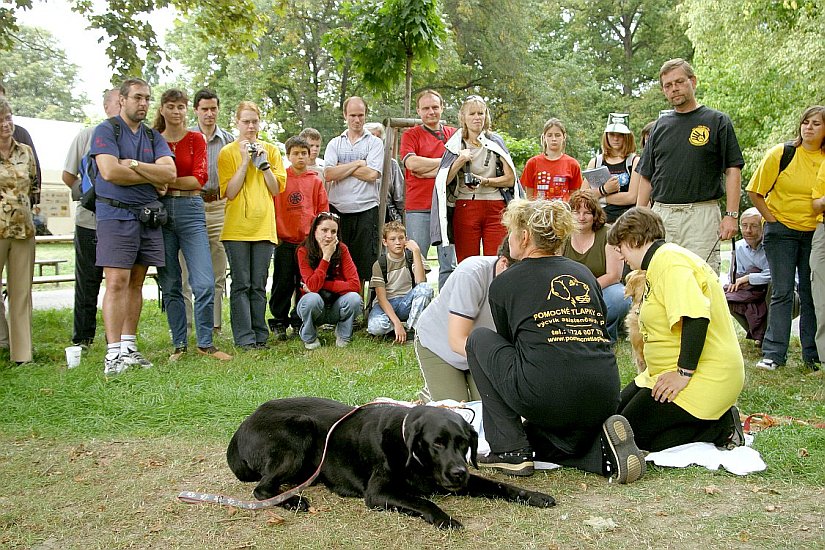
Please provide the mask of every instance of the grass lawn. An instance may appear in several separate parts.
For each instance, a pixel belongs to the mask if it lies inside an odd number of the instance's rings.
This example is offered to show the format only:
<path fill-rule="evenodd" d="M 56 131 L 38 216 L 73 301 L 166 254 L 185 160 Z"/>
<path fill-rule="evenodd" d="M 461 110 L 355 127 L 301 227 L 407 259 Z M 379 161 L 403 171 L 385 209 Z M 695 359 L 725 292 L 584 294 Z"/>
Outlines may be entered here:
<path fill-rule="evenodd" d="M 71 333 L 71 310 L 35 311 L 35 363 L 19 367 L 9 364 L 7 352 L 0 361 L 0 546 L 12 548 L 271 548 L 283 545 L 298 548 L 721 548 L 825 548 L 825 430 L 802 424 L 781 425 L 757 434 L 754 446 L 769 465 L 768 471 L 743 477 L 699 468 L 675 469 L 651 467 L 643 480 L 628 486 L 609 484 L 604 478 L 570 469 L 542 472 L 516 483 L 554 495 L 558 503 L 554 509 L 537 509 L 499 501 L 440 496 L 433 500 L 463 523 L 465 530 L 441 532 L 417 518 L 368 510 L 360 499 L 341 498 L 318 486 L 307 491 L 312 512 L 296 514 L 280 508 L 255 512 L 180 503 L 174 498 L 182 490 L 214 492 L 250 499 L 253 485 L 238 482 L 225 464 L 225 447 L 238 424 L 262 402 L 275 397 L 316 394 L 358 405 L 379 396 L 412 400 L 422 384 L 412 347 L 376 342 L 360 331 L 349 349 L 336 349 L 332 332 L 322 333 L 323 349 L 308 353 L 296 339 L 263 350 L 237 354 L 233 362 L 219 363 L 191 354 L 175 364 L 166 360 L 171 350 L 165 318 L 152 301 L 144 306 L 140 341 L 144 353 L 156 364 L 153 369 L 129 371 L 109 381 L 102 376 L 103 345 L 99 342 L 84 354 L 80 368 L 66 370 L 63 350 Z M 776 373 L 753 370 L 758 354 L 749 342 L 741 342 L 746 358 L 746 386 L 739 403 L 742 412 L 789 416 L 812 423 L 825 422 L 825 376 L 807 373 L 795 358 Z M 626 342 L 616 348 L 624 382 L 631 380 L 634 370 Z M 216 345 L 232 353 L 230 334 L 220 335 Z M 799 358 L 799 345 L 795 340 L 789 357 Z"/>

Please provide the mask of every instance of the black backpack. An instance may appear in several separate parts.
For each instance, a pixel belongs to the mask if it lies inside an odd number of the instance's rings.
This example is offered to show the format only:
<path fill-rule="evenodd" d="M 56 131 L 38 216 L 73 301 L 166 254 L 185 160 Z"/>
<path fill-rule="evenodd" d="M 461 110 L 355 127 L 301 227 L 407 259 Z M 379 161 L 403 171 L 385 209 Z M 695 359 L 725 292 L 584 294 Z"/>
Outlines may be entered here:
<path fill-rule="evenodd" d="M 784 143 L 782 156 L 781 157 L 776 179 L 770 189 L 765 194 L 765 198 L 771 192 L 776 183 L 780 174 L 787 168 L 795 156 L 796 148 L 794 142 L 790 141 Z"/>
<path fill-rule="evenodd" d="M 96 193 L 94 187 L 94 183 L 98 174 L 98 169 L 95 159 L 88 153 L 82 156 L 80 170 L 83 192 L 80 199 L 80 205 L 84 208 L 92 212 L 96 212 Z M 116 117 L 112 117 L 106 120 L 112 126 L 115 139 L 117 141 L 121 134 L 121 126 Z M 155 135 L 151 128 L 142 123 L 140 124 L 150 141 L 154 156 L 155 150 Z"/>

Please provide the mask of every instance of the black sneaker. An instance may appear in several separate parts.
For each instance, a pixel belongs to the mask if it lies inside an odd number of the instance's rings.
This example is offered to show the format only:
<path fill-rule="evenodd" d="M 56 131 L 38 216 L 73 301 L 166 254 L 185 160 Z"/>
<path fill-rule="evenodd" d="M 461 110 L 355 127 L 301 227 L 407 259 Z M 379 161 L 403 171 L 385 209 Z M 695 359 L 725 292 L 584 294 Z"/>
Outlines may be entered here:
<path fill-rule="evenodd" d="M 480 467 L 490 468 L 490 469 L 514 476 L 531 476 L 534 472 L 533 450 L 528 447 L 520 450 L 500 453 L 491 453 L 486 456 L 477 456 L 477 461 Z"/>
<path fill-rule="evenodd" d="M 626 418 L 620 415 L 613 415 L 607 419 L 603 425 L 604 440 L 609 464 L 612 468 L 609 477 L 615 477 L 619 483 L 625 484 L 634 482 L 644 476 L 646 469 L 646 463 L 642 452 L 635 443 L 632 429 Z"/>
<path fill-rule="evenodd" d="M 725 446 L 727 449 L 731 449 L 745 445 L 745 438 L 740 415 L 738 408 L 735 405 L 730 408 L 728 413 L 731 418 L 733 426 L 733 430 L 727 443 Z"/>
<path fill-rule="evenodd" d="M 288 339 L 286 326 L 281 325 L 273 325 L 269 327 L 272 334 L 273 339 L 277 341 L 285 341 Z"/>

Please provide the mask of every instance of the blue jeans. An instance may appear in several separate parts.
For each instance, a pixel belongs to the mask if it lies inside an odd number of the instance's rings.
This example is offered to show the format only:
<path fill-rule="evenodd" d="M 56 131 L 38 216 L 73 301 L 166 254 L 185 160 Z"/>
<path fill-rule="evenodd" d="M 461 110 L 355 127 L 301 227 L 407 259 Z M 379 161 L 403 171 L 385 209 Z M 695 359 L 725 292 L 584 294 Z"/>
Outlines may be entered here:
<path fill-rule="evenodd" d="M 624 297 L 624 285 L 619 282 L 602 289 L 602 295 L 607 307 L 606 322 L 608 335 L 612 343 L 616 342 L 618 338 L 618 325 L 622 323 L 630 308 L 631 304 L 631 297 Z"/>
<path fill-rule="evenodd" d="M 188 342 L 186 308 L 182 290 L 182 276 L 178 253 L 182 253 L 188 267 L 189 283 L 193 291 L 194 301 L 194 323 L 198 348 L 208 348 L 212 346 L 213 309 L 214 305 L 214 278 L 204 212 L 203 200 L 200 196 L 188 197 L 176 197 L 166 196 L 161 199 L 169 214 L 168 222 L 162 227 L 165 255 L 165 266 L 158 268 L 158 282 L 163 293 L 163 301 L 172 337 L 172 342 L 175 348 L 186 347 Z"/>
<path fill-rule="evenodd" d="M 406 212 L 405 225 L 408 237 L 416 242 L 422 251 L 422 255 L 425 259 L 431 243 L 430 231 L 431 215 L 430 211 L 422 212 L 411 212 Z M 453 272 L 457 264 L 454 245 L 449 245 L 445 246 L 436 246 L 437 250 L 439 266 L 438 288 L 441 290 L 450 274 Z"/>
<path fill-rule="evenodd" d="M 300 332 L 300 339 L 306 343 L 312 342 L 317 339 L 317 325 L 336 323 L 335 333 L 337 337 L 347 341 L 351 339 L 353 331 L 353 323 L 357 314 L 362 310 L 361 296 L 356 292 L 350 292 L 340 296 L 336 300 L 331 306 L 326 307 L 322 298 L 319 293 L 310 292 L 301 297 L 297 305 L 297 312 L 302 321 Z"/>
<path fill-rule="evenodd" d="M 231 281 L 230 292 L 230 318 L 235 346 L 244 346 L 265 343 L 270 333 L 265 320 L 267 303 L 266 296 L 266 282 L 274 245 L 268 241 L 222 241 L 229 260 Z"/>
<path fill-rule="evenodd" d="M 407 329 L 413 329 L 420 315 L 433 298 L 433 289 L 428 283 L 422 282 L 413 287 L 406 295 L 394 297 L 388 300 L 394 311 L 401 321 L 407 321 Z M 376 301 L 369 314 L 367 325 L 368 333 L 378 336 L 394 331 L 392 321 Z"/>
<path fill-rule="evenodd" d="M 762 346 L 763 357 L 770 359 L 781 365 L 786 364 L 793 310 L 795 273 L 798 272 L 799 284 L 798 289 L 800 301 L 800 340 L 804 362 L 819 362 L 815 341 L 816 321 L 811 286 L 810 256 L 814 231 L 799 231 L 791 229 L 780 222 L 765 222 L 763 242 L 771 273 L 772 290 L 770 307 L 768 317 L 768 326 Z"/>

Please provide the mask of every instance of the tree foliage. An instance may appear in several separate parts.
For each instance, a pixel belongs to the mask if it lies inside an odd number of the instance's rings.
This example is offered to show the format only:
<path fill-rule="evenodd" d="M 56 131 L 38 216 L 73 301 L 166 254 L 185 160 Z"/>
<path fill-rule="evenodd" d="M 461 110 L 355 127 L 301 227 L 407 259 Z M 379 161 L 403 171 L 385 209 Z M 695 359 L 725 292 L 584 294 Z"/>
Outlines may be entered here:
<path fill-rule="evenodd" d="M 11 49 L 0 55 L 0 79 L 6 83 L 7 91 L 15 110 L 15 115 L 70 121 L 83 121 L 85 117 L 82 108 L 87 101 L 85 95 L 74 96 L 77 85 L 77 66 L 68 62 L 65 51 L 55 46 L 55 39 L 48 31 L 22 26 L 16 31 Z"/>
<path fill-rule="evenodd" d="M 331 30 L 326 43 L 338 61 L 351 60 L 353 70 L 357 72 L 366 85 L 379 92 L 391 92 L 403 79 L 405 84 L 404 105 L 405 115 L 409 115 L 413 67 L 430 72 L 436 68 L 437 57 L 446 33 L 437 0 L 356 0 L 344 3 L 342 11 L 350 26 Z"/>

